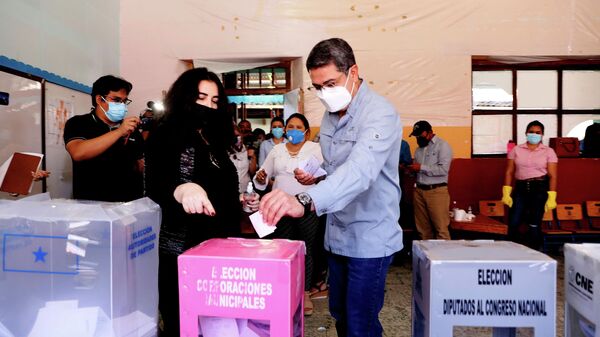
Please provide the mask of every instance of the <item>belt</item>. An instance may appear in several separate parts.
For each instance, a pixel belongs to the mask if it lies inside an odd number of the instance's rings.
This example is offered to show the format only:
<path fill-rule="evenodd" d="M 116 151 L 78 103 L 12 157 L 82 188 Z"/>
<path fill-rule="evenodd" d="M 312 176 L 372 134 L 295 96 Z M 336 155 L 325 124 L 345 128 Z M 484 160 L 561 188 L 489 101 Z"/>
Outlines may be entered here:
<path fill-rule="evenodd" d="M 540 184 L 548 181 L 548 176 L 540 176 L 542 177 L 537 177 L 533 178 L 518 180 L 517 181 L 518 184 Z"/>
<path fill-rule="evenodd" d="M 447 186 L 447 183 L 441 183 L 428 185 L 426 184 L 421 184 L 417 183 L 416 186 L 418 188 L 424 190 L 431 190 L 440 187 Z"/>
<path fill-rule="evenodd" d="M 519 182 L 531 182 L 540 181 L 544 181 L 548 179 L 548 176 L 546 175 L 543 176 L 530 178 L 521 180 L 516 180 Z"/>

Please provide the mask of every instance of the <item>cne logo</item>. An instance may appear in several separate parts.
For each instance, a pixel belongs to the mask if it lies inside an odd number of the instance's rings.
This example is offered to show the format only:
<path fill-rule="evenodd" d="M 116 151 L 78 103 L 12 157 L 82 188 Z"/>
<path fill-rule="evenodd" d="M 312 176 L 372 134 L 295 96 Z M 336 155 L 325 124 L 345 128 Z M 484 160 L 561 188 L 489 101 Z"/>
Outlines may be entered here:
<path fill-rule="evenodd" d="M 578 272 L 572 267 L 570 267 L 568 273 L 569 283 L 576 286 L 591 295 L 593 295 L 594 287 L 593 289 L 594 284 L 593 280 Z"/>

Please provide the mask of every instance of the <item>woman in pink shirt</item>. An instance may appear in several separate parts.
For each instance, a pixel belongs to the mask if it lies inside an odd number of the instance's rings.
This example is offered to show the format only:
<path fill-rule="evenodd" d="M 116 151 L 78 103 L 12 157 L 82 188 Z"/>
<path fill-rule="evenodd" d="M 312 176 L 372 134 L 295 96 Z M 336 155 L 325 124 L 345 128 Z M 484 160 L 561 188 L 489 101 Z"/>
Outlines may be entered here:
<path fill-rule="evenodd" d="M 527 142 L 514 147 L 508 154 L 508 162 L 505 177 L 502 202 L 511 208 L 509 220 L 509 238 L 515 242 L 519 236 L 518 226 L 523 222 L 529 225 L 529 236 L 528 243 L 533 249 L 541 246 L 541 224 L 544 213 L 549 210 L 556 208 L 557 165 L 558 159 L 553 149 L 546 146 L 541 142 L 544 131 L 544 125 L 536 120 L 528 124 L 526 130 Z M 513 175 L 516 178 L 514 192 L 512 187 Z"/>

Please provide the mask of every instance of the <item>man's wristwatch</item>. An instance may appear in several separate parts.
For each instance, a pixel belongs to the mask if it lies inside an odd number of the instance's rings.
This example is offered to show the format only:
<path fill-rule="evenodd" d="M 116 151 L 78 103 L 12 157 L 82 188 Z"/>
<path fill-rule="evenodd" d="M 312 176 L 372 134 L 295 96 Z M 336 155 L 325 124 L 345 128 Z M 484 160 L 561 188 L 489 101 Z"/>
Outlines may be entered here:
<path fill-rule="evenodd" d="M 303 207 L 304 205 L 304 215 L 308 214 L 311 211 L 312 199 L 309 194 L 303 192 L 295 195 L 296 198 Z"/>

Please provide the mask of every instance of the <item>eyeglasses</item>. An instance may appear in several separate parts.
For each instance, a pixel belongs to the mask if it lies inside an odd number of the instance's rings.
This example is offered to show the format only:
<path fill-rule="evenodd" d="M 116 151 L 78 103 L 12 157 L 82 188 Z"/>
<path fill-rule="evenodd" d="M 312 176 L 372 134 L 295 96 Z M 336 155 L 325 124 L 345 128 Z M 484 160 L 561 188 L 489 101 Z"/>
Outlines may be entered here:
<path fill-rule="evenodd" d="M 119 97 L 107 96 L 101 96 L 106 101 L 107 98 L 110 99 L 111 102 L 118 103 L 125 103 L 123 104 L 128 105 L 133 102 L 131 101 L 133 100 L 127 99 L 124 100 Z"/>
<path fill-rule="evenodd" d="M 313 86 L 309 87 L 308 86 L 308 90 L 313 91 L 320 91 L 324 88 L 329 88 L 329 89 L 333 88 L 337 86 L 337 84 L 343 75 L 347 75 L 349 74 L 342 73 L 337 79 L 333 79 L 326 81 L 323 85 L 319 85 L 313 84 Z"/>

